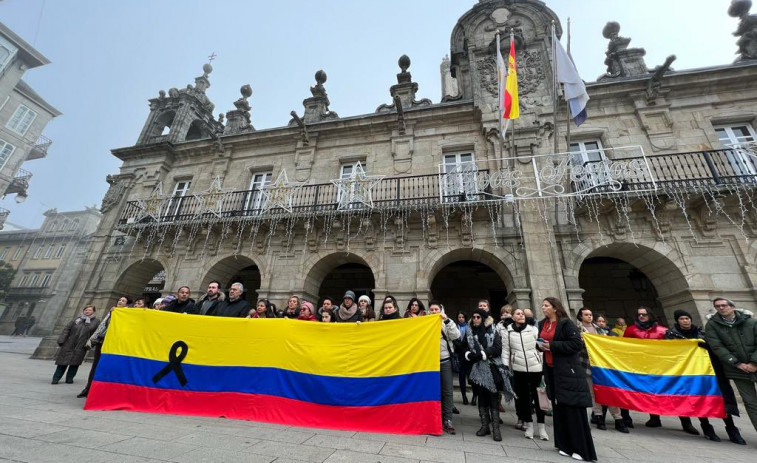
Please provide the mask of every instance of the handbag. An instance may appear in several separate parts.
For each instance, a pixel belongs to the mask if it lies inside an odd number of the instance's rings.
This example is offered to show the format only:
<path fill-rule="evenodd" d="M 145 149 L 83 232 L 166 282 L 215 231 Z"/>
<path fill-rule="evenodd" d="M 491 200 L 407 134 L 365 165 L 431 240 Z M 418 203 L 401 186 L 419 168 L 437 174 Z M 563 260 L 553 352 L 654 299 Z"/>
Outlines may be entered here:
<path fill-rule="evenodd" d="M 546 387 L 543 379 L 537 389 L 536 387 L 539 406 L 543 411 L 547 411 L 552 410 L 552 404 L 547 394 Z"/>

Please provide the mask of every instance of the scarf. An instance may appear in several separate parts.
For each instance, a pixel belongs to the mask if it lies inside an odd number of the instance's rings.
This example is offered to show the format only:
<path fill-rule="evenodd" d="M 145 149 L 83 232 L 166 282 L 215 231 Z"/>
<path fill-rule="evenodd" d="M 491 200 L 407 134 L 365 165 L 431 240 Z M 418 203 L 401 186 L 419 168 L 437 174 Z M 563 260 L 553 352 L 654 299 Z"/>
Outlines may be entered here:
<path fill-rule="evenodd" d="M 380 320 L 389 320 L 398 319 L 400 318 L 398 309 L 392 314 L 386 314 L 382 311 Z"/>
<path fill-rule="evenodd" d="M 299 317 L 297 317 L 298 320 L 311 321 L 317 321 L 317 318 L 313 315 L 312 314 L 310 315 L 300 314 Z"/>
<path fill-rule="evenodd" d="M 472 383 L 484 388 L 493 393 L 499 392 L 492 371 L 493 367 L 497 369 L 503 381 L 503 387 L 502 394 L 506 403 L 512 400 L 516 397 L 510 381 L 511 374 L 509 369 L 505 368 L 500 356 L 493 359 L 487 357 L 487 359 L 478 361 L 472 365 L 469 378 Z M 478 338 L 482 338 L 487 346 L 492 346 L 494 343 L 496 332 L 493 326 L 485 327 L 482 320 L 482 324 L 477 327 L 471 326 L 470 336 L 467 336 L 468 347 L 470 351 L 478 354 L 483 353 L 485 349 Z"/>
<path fill-rule="evenodd" d="M 512 327 L 513 331 L 520 333 L 521 332 L 528 326 L 529 326 L 528 322 L 527 322 L 523 324 L 519 324 L 516 322 L 515 322 L 510 325 Z"/>
<path fill-rule="evenodd" d="M 353 303 L 351 307 L 349 309 L 340 304 L 340 306 L 338 310 L 338 314 L 341 320 L 348 320 L 355 315 L 356 312 L 358 308 L 357 306 L 358 305 Z"/>
<path fill-rule="evenodd" d="M 674 328 L 683 336 L 688 339 L 695 339 L 699 338 L 699 331 L 700 331 L 698 327 L 692 324 L 690 329 L 686 330 L 682 329 L 678 323 L 674 323 Z"/>
<path fill-rule="evenodd" d="M 86 324 L 90 324 L 92 318 L 94 318 L 94 314 L 93 316 L 86 316 L 82 314 L 75 320 L 75 324 L 79 325 L 82 321 Z"/>
<path fill-rule="evenodd" d="M 636 323 L 635 321 L 636 326 L 645 331 L 646 331 L 655 326 L 658 323 L 652 321 L 648 322 L 641 322 L 637 320 Z"/>

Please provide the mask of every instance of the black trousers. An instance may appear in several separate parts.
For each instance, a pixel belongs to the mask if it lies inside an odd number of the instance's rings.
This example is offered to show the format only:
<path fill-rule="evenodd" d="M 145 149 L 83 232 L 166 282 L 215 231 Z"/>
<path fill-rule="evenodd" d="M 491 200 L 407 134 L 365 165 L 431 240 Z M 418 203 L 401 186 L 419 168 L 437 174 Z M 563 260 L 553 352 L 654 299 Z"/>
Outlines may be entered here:
<path fill-rule="evenodd" d="M 78 372 L 79 365 L 58 365 L 55 372 L 53 376 L 53 380 L 59 381 L 63 376 L 67 369 L 69 371 L 66 375 L 66 381 L 70 383 Z"/>
<path fill-rule="evenodd" d="M 542 372 L 522 372 L 514 371 L 514 387 L 517 397 L 515 403 L 517 416 L 519 420 L 527 423 L 533 422 L 532 415 L 532 406 L 536 411 L 537 423 L 544 423 L 545 417 L 544 412 L 539 405 L 537 392 L 537 388 L 542 381 Z"/>

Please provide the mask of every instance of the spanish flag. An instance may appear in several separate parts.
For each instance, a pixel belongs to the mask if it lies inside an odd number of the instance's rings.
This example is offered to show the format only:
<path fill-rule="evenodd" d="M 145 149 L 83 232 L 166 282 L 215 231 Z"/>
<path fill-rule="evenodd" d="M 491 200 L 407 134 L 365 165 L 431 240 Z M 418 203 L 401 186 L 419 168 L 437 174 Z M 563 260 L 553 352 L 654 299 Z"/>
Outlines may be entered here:
<path fill-rule="evenodd" d="M 511 34 L 510 50 L 508 60 L 508 68 L 504 98 L 504 110 L 503 115 L 504 119 L 517 119 L 519 116 L 519 107 L 516 64 L 515 51 L 515 45 L 514 36 Z"/>
<path fill-rule="evenodd" d="M 698 340 L 655 340 L 622 338 L 598 335 L 584 334 L 584 339 L 590 359 L 592 379 L 596 403 L 640 411 L 652 414 L 678 416 L 724 418 L 725 406 L 708 353 L 704 348 L 698 347 Z"/>
<path fill-rule="evenodd" d="M 118 410 L 223 417 L 320 428 L 407 434 L 441 434 L 439 347 L 440 318 L 434 316 L 361 324 L 308 323 L 290 319 L 240 319 L 181 314 L 139 309 L 118 308 L 114 312 L 85 408 L 89 410 Z"/>

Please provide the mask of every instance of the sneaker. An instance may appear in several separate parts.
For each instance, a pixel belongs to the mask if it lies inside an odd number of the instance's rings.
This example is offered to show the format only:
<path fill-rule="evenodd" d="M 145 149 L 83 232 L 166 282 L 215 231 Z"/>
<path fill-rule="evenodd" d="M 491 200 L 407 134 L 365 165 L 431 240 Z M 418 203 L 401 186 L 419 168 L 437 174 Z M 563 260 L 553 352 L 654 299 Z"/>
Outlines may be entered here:
<path fill-rule="evenodd" d="M 576 453 L 574 453 L 570 456 L 575 460 L 583 461 L 584 460 L 582 456 Z"/>
<path fill-rule="evenodd" d="M 559 455 L 567 457 L 572 456 L 567 453 L 561 450 L 558 450 Z"/>
<path fill-rule="evenodd" d="M 456 431 L 451 421 L 447 420 L 448 421 L 443 422 L 443 430 L 449 434 L 451 435 L 455 435 Z"/>

